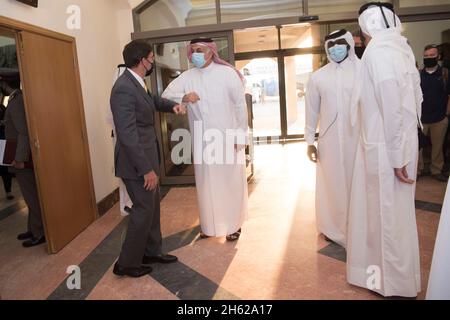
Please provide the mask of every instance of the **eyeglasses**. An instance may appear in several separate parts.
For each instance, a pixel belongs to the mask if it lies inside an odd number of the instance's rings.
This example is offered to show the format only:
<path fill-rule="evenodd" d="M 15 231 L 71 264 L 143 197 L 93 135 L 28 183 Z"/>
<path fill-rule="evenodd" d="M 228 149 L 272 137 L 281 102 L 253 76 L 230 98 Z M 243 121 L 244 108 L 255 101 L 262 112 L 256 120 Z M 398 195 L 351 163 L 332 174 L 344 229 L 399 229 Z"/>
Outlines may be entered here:
<path fill-rule="evenodd" d="M 387 28 L 390 28 L 390 26 L 388 22 L 384 12 L 383 7 L 389 10 L 393 13 L 394 17 L 394 25 L 396 28 L 396 23 L 394 7 L 393 4 L 389 3 L 377 2 L 370 2 L 360 7 L 359 14 L 360 15 L 365 11 L 371 7 L 376 6 L 378 6 L 379 7 L 383 17 L 385 23 Z"/>

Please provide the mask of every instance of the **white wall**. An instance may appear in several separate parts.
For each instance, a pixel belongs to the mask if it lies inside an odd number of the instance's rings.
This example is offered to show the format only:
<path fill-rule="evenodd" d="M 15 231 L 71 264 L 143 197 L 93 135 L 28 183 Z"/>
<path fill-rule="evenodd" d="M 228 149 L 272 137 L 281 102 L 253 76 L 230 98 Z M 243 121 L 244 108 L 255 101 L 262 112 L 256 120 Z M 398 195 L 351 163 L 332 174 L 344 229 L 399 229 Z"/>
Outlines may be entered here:
<path fill-rule="evenodd" d="M 414 52 L 416 60 L 421 68 L 423 64 L 423 50 L 426 45 L 431 44 L 438 44 L 442 43 L 442 31 L 449 30 L 450 28 L 450 20 L 435 20 L 437 21 L 414 22 L 407 23 L 403 23 L 403 34 L 408 40 Z"/>
<path fill-rule="evenodd" d="M 96 197 L 98 202 L 119 186 L 113 172 L 113 146 L 110 136 L 110 129 L 105 120 L 109 106 L 109 97 L 112 84 L 112 78 L 117 64 L 122 63 L 122 50 L 124 45 L 131 40 L 133 28 L 130 3 L 126 0 L 39 0 L 39 7 L 35 8 L 22 4 L 14 0 L 0 0 L 0 15 L 72 36 L 76 38 L 82 88 L 91 160 Z M 66 21 L 70 15 L 65 12 L 69 5 L 78 5 L 81 10 L 81 30 L 71 30 L 67 28 Z"/>

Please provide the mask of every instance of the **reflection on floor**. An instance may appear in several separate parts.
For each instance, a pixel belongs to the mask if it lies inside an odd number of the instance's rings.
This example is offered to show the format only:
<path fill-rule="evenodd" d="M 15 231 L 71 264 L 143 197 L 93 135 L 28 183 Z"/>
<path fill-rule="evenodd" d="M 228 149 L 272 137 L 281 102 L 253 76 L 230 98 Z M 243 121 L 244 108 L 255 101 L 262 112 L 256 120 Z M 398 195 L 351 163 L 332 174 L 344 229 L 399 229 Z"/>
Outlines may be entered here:
<path fill-rule="evenodd" d="M 138 279 L 120 278 L 112 274 L 112 267 L 118 255 L 127 220 L 120 216 L 117 205 L 80 235 L 58 254 L 47 256 L 44 245 L 25 250 L 15 238 L 26 222 L 26 210 L 22 210 L 0 221 L 0 293 L 3 299 L 380 299 L 381 297 L 363 289 L 349 285 L 345 277 L 345 251 L 339 247 L 329 243 L 316 231 L 314 209 L 315 167 L 306 158 L 306 145 L 301 142 L 282 145 L 262 145 L 255 148 L 255 178 L 250 185 L 249 218 L 243 227 L 243 233 L 239 242 L 229 243 L 223 238 L 199 239 L 198 214 L 195 187 L 172 188 L 162 200 L 162 228 L 165 250 L 179 257 L 180 262 L 167 266 L 156 266 L 150 276 Z M 424 299 L 439 216 L 438 209 L 443 200 L 446 184 L 427 178 L 421 178 L 417 187 L 417 217 L 420 240 L 422 275 L 422 291 L 418 298 Z M 66 285 L 67 269 L 71 265 L 78 265 L 81 270 L 81 290 L 69 290 Z"/>

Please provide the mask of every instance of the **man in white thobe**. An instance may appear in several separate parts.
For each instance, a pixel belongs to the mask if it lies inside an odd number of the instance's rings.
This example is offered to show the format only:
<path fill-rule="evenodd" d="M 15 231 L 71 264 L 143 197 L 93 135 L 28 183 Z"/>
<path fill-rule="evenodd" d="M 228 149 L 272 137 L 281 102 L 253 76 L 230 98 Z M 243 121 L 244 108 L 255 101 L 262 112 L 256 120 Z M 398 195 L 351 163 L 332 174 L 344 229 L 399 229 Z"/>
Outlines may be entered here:
<path fill-rule="evenodd" d="M 439 224 L 434 250 L 431 267 L 426 298 L 428 300 L 450 300 L 450 272 L 449 274 L 450 266 L 450 184 L 448 184 L 442 209 Z"/>
<path fill-rule="evenodd" d="M 193 146 L 195 177 L 200 213 L 201 237 L 216 237 L 227 236 L 227 240 L 232 241 L 239 239 L 242 224 L 247 217 L 247 207 L 248 197 L 245 160 L 245 146 L 247 142 L 248 122 L 243 80 L 242 75 L 233 67 L 219 58 L 216 45 L 211 39 L 205 38 L 192 40 L 188 48 L 188 58 L 196 67 L 183 73 L 168 86 L 162 96 L 175 101 L 189 104 L 188 114 Z M 226 138 L 226 134 L 237 135 L 236 139 L 231 140 Z"/>
<path fill-rule="evenodd" d="M 351 94 L 355 79 L 361 61 L 355 55 L 353 38 L 350 32 L 343 29 L 332 33 L 325 38 L 325 48 L 330 63 L 313 73 L 309 81 L 306 93 L 306 114 L 305 137 L 308 144 L 308 155 L 313 162 L 317 162 L 316 177 L 316 224 L 318 231 L 325 235 L 326 239 L 335 242 L 344 247 L 346 243 L 348 206 L 356 147 L 359 137 L 357 127 L 352 127 L 350 114 L 351 106 Z M 320 132 L 318 142 L 318 152 L 314 145 L 316 130 L 320 120 Z"/>
<path fill-rule="evenodd" d="M 414 55 L 405 37 L 401 35 L 401 22 L 395 14 L 391 4 L 376 4 L 370 3 L 360 8 L 359 23 L 367 44 L 362 60 L 361 71 L 357 79 L 352 99 L 353 117 L 352 122 L 359 120 L 361 135 L 356 154 L 349 213 L 347 251 L 347 278 L 350 283 L 376 292 L 384 296 L 416 297 L 421 290 L 418 237 L 414 205 L 415 183 L 410 177 L 416 177 L 418 154 L 418 129 L 422 98 L 419 73 L 415 66 Z"/>

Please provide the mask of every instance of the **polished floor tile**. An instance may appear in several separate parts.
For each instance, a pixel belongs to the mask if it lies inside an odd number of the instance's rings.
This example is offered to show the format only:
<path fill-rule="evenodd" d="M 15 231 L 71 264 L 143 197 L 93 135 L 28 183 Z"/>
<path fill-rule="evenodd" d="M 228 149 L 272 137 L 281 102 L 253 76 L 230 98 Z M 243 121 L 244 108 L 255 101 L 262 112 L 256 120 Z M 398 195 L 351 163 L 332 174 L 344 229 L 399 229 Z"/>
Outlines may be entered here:
<path fill-rule="evenodd" d="M 228 242 L 223 238 L 198 239 L 199 223 L 196 187 L 171 188 L 161 203 L 161 222 L 165 251 L 178 256 L 179 262 L 172 265 L 156 265 L 153 274 L 137 279 L 115 276 L 112 272 L 112 266 L 119 251 L 127 221 L 120 216 L 117 205 L 80 235 L 57 255 L 47 255 L 43 246 L 25 250 L 15 238 L 26 222 L 26 210 L 22 210 L 0 221 L 0 260 L 5 262 L 0 265 L 0 293 L 3 299 L 231 299 L 380 299 L 383 298 L 364 289 L 349 285 L 346 280 L 345 250 L 328 242 L 316 231 L 314 210 L 315 176 L 315 165 L 307 160 L 305 143 L 291 143 L 283 145 L 260 145 L 255 148 L 255 175 L 249 186 L 249 218 L 243 226 L 241 238 L 235 242 Z M 439 208 L 443 200 L 446 184 L 425 176 L 417 182 L 416 209 L 421 259 L 423 289 L 418 298 L 424 299 L 439 218 Z M 68 292 L 65 286 L 67 265 L 80 265 L 86 277 L 85 288 L 78 292 Z"/>

